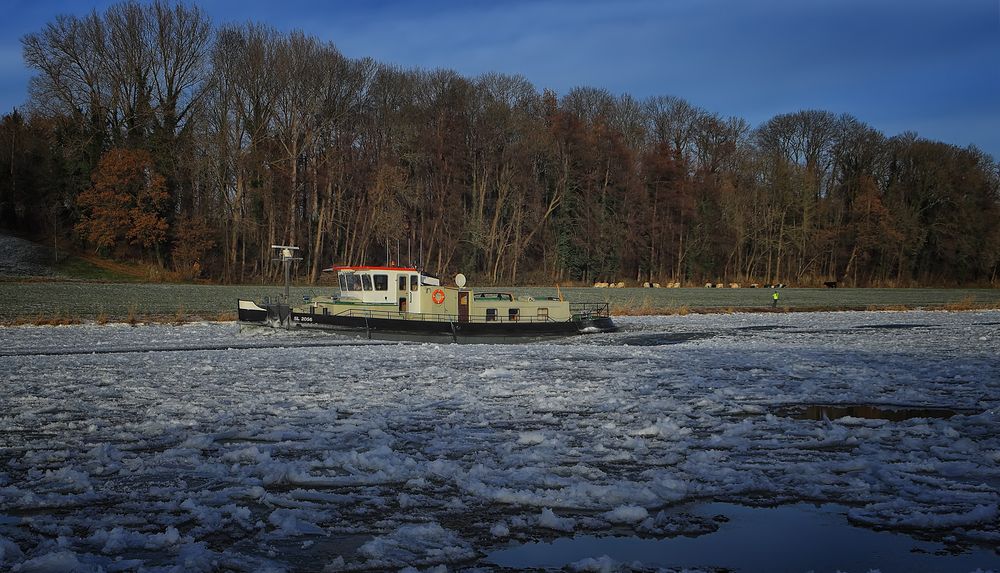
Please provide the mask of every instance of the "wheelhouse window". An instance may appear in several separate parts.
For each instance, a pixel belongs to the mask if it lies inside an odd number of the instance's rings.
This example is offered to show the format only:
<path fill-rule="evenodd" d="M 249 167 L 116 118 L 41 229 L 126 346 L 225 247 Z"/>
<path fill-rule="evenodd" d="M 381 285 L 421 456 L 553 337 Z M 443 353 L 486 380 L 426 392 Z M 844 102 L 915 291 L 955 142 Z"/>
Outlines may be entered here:
<path fill-rule="evenodd" d="M 419 275 L 410 275 L 410 291 L 417 291 L 419 287 Z"/>
<path fill-rule="evenodd" d="M 493 308 L 486 308 L 486 316 L 485 321 L 497 321 L 497 309 Z"/>
<path fill-rule="evenodd" d="M 515 308 L 510 308 L 508 312 L 508 317 L 510 321 L 518 321 L 519 317 L 519 309 Z"/>
<path fill-rule="evenodd" d="M 352 273 L 341 273 L 339 276 L 340 287 L 342 291 L 362 291 L 362 286 L 361 279 L 359 275 Z"/>
<path fill-rule="evenodd" d="M 361 279 L 359 275 L 354 274 L 350 274 L 346 276 L 347 280 L 348 291 L 362 291 Z"/>
<path fill-rule="evenodd" d="M 360 276 L 362 277 L 363 290 L 368 291 L 373 290 L 371 275 L 365 274 Z"/>
<path fill-rule="evenodd" d="M 374 274 L 373 277 L 374 286 L 374 290 L 379 291 L 388 291 L 388 275 L 384 274 Z"/>
<path fill-rule="evenodd" d="M 398 278 L 398 290 L 401 291 L 406 291 L 407 289 L 407 279 L 406 275 L 400 275 Z"/>

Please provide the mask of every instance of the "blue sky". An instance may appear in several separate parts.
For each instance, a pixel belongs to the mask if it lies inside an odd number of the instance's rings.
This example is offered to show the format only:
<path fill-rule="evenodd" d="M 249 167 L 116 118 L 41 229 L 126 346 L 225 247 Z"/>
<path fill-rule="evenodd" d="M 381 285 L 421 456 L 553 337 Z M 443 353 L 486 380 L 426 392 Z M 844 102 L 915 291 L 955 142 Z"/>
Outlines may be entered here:
<path fill-rule="evenodd" d="M 266 22 L 282 30 L 300 29 L 334 43 L 348 57 L 366 56 L 405 67 L 450 68 L 470 77 L 490 71 L 524 75 L 539 89 L 549 88 L 561 95 L 577 86 L 592 86 L 635 96 L 676 95 L 712 112 L 743 117 L 755 126 L 776 114 L 812 108 L 850 114 L 891 136 L 904 130 L 962 146 L 974 144 L 1000 159 L 1000 0 L 665 0 L 581 1 L 559 0 L 519 1 L 413 1 L 205 0 L 200 3 L 216 24 L 249 20 Z M 21 60 L 20 37 L 37 30 L 60 13 L 81 14 L 114 2 L 8 0 L 0 31 L 0 112 L 24 103 L 30 73 Z"/>

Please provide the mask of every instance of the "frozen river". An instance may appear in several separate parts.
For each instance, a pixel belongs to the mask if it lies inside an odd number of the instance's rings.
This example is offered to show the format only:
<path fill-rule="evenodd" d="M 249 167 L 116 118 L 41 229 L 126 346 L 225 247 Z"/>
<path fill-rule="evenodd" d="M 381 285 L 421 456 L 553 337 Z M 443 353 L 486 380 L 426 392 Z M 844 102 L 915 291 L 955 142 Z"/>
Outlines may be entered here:
<path fill-rule="evenodd" d="M 695 569 L 781 570 L 782 553 L 764 562 L 725 543 L 726 535 L 760 515 L 765 535 L 791 512 L 804 528 L 832 521 L 851 531 L 903 540 L 898 553 L 856 555 L 839 569 L 895 571 L 908 558 L 933 571 L 1000 570 L 1000 312 L 847 312 L 618 318 L 622 332 L 533 345 L 372 344 L 319 333 L 244 331 L 230 324 L 0 328 L 0 569 L 27 571 L 394 570 L 409 566 L 442 570 L 541 567 L 593 570 Z M 788 548 L 806 568 L 831 571 L 834 539 L 816 535 L 810 547 Z M 615 540 L 707 546 L 683 556 L 661 546 L 607 545 Z M 562 554 L 551 548 L 585 539 Z M 546 558 L 532 558 L 530 551 L 541 546 Z"/>

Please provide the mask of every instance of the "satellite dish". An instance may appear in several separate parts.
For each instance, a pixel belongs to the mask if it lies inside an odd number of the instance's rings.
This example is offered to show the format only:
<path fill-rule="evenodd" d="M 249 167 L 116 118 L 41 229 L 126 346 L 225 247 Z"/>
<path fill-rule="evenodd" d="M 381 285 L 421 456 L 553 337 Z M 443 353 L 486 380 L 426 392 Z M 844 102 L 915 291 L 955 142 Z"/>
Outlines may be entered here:
<path fill-rule="evenodd" d="M 460 288 L 464 287 L 466 284 L 466 277 L 461 273 L 460 273 L 455 276 L 455 284 Z"/>

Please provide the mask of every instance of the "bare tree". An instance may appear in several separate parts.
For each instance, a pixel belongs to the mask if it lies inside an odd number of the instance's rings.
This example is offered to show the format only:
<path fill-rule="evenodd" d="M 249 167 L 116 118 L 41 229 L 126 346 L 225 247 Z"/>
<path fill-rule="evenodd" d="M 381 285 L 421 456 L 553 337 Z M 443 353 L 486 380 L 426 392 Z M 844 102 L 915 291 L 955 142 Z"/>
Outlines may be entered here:
<path fill-rule="evenodd" d="M 81 135 L 80 139 L 68 143 L 87 155 L 91 168 L 95 166 L 103 148 L 107 128 L 110 94 L 104 61 L 106 50 L 106 26 L 95 11 L 84 17 L 59 16 L 37 33 L 28 34 L 22 39 L 23 53 L 26 63 L 40 73 L 30 80 L 29 91 L 31 102 L 42 114 L 70 119 Z"/>

